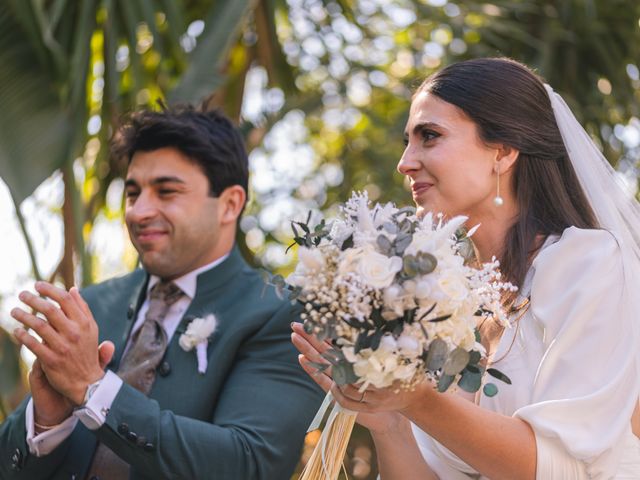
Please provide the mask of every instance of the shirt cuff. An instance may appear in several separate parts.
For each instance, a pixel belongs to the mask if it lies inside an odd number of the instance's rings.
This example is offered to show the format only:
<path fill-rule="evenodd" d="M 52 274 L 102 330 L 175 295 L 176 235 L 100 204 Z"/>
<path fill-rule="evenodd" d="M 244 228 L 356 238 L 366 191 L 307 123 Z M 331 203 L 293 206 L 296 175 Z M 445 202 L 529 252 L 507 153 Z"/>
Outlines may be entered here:
<path fill-rule="evenodd" d="M 124 381 L 111 371 L 107 371 L 99 385 L 86 404 L 78 408 L 74 411 L 73 416 L 80 420 L 89 430 L 96 430 L 104 424 L 112 404 L 120 390 Z"/>
<path fill-rule="evenodd" d="M 577 480 L 584 480 L 592 478 L 588 473 L 585 463 L 571 456 L 558 438 L 545 437 L 536 433 L 537 457 L 537 464 L 536 479 L 543 480 L 554 478 L 569 478 Z"/>
<path fill-rule="evenodd" d="M 25 413 L 25 419 L 27 436 L 26 440 L 31 454 L 40 457 L 49 454 L 54 450 L 65 440 L 70 436 L 76 425 L 78 420 L 71 416 L 55 427 L 39 434 L 35 436 L 35 429 L 33 401 L 31 398 L 27 405 Z"/>

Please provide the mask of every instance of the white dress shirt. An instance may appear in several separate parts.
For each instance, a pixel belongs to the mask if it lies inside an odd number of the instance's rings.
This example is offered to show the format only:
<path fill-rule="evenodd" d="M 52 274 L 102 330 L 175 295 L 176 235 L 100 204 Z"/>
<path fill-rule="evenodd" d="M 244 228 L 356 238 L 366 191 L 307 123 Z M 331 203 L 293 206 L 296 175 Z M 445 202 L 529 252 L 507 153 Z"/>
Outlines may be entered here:
<path fill-rule="evenodd" d="M 27 442 L 31 454 L 38 456 L 46 455 L 52 451 L 70 435 L 79 420 L 88 428 L 94 430 L 103 425 L 110 408 L 122 385 L 123 381 L 113 372 L 107 371 L 96 390 L 83 408 L 75 410 L 73 415 L 54 428 L 36 435 L 34 431 L 34 417 L 33 402 L 31 398 L 26 409 L 26 419 Z M 204 266 L 192 271 L 172 281 L 183 291 L 184 296 L 171 305 L 163 321 L 163 326 L 169 342 L 195 295 L 198 275 L 213 268 L 223 262 L 229 256 L 227 254 L 222 257 Z M 149 307 L 149 291 L 160 281 L 159 277 L 152 275 L 149 280 L 147 287 L 147 295 L 139 311 L 123 354 L 130 348 L 132 335 L 142 327 Z"/>
<path fill-rule="evenodd" d="M 499 360 L 495 366 L 513 380 L 511 385 L 496 381 L 499 391 L 494 397 L 480 396 L 480 405 L 486 409 L 525 420 L 534 431 L 537 447 L 537 480 L 562 479 L 582 480 L 591 479 L 640 479 L 640 440 L 631 432 L 630 421 L 632 412 L 638 398 L 640 376 L 635 363 L 636 352 L 630 322 L 639 321 L 623 313 L 621 294 L 624 287 L 624 260 L 617 242 L 609 232 L 601 230 L 587 230 L 569 227 L 556 243 L 547 242 L 535 259 L 522 289 L 523 293 L 530 291 L 531 306 L 516 326 L 506 329 L 498 345 L 494 358 Z M 486 479 L 431 437 L 414 425 L 413 432 L 426 461 L 441 479 L 453 480 Z"/>

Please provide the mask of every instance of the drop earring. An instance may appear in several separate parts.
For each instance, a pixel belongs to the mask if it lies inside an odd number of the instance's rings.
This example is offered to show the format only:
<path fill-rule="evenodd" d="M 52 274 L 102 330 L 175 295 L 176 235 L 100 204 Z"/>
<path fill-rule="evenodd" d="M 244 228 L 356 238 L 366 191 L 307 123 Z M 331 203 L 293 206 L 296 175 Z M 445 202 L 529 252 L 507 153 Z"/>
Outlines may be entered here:
<path fill-rule="evenodd" d="M 500 194 L 500 173 L 499 164 L 497 164 L 497 181 L 496 196 L 495 196 L 493 201 L 495 206 L 499 207 L 503 205 L 504 201 Z"/>

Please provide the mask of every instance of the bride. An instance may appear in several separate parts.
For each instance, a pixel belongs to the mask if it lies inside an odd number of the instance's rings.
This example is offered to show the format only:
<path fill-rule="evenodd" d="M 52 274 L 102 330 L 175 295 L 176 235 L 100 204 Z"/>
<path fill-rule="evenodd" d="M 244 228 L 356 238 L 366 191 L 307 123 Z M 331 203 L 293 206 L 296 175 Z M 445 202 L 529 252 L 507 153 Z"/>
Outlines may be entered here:
<path fill-rule="evenodd" d="M 640 208 L 619 189 L 613 171 L 558 95 L 522 64 L 508 59 L 479 59 L 454 64 L 427 78 L 414 95 L 405 132 L 406 148 L 397 169 L 409 178 L 417 210 L 469 216 L 468 225 L 482 224 L 474 237 L 480 262 L 499 258 L 503 277 L 519 287 L 518 293 L 504 299 L 510 314 L 510 329 L 490 322 L 480 325 L 489 361 L 512 379 L 512 385 L 502 384 L 496 397 L 437 392 L 427 381 L 412 391 L 378 390 L 370 387 L 361 394 L 356 386 L 337 387 L 328 373 L 319 373 L 310 365 L 327 346 L 308 335 L 296 323 L 291 339 L 301 353 L 300 362 L 307 372 L 344 407 L 359 412 L 358 421 L 370 430 L 376 445 L 381 479 L 611 479 L 640 479 L 640 413 L 637 407 L 640 388 L 640 295 L 634 290 L 640 287 Z"/>

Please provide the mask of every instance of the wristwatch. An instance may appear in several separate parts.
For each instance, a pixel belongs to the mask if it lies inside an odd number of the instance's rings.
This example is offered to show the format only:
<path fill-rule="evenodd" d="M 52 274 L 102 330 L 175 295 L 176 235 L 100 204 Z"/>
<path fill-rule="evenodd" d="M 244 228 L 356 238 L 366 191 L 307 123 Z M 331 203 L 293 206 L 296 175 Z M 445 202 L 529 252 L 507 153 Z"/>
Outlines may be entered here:
<path fill-rule="evenodd" d="M 77 418 L 90 430 L 96 430 L 104 423 L 104 419 L 99 417 L 94 411 L 87 407 L 87 404 L 102 382 L 102 378 L 97 381 L 89 385 L 86 390 L 82 404 L 75 408 L 73 415 Z"/>
<path fill-rule="evenodd" d="M 83 401 L 81 405 L 81 406 L 85 406 L 88 402 L 91 397 L 95 392 L 99 386 L 102 380 L 102 378 L 99 379 L 99 380 L 89 385 L 88 386 L 85 393 Z"/>

